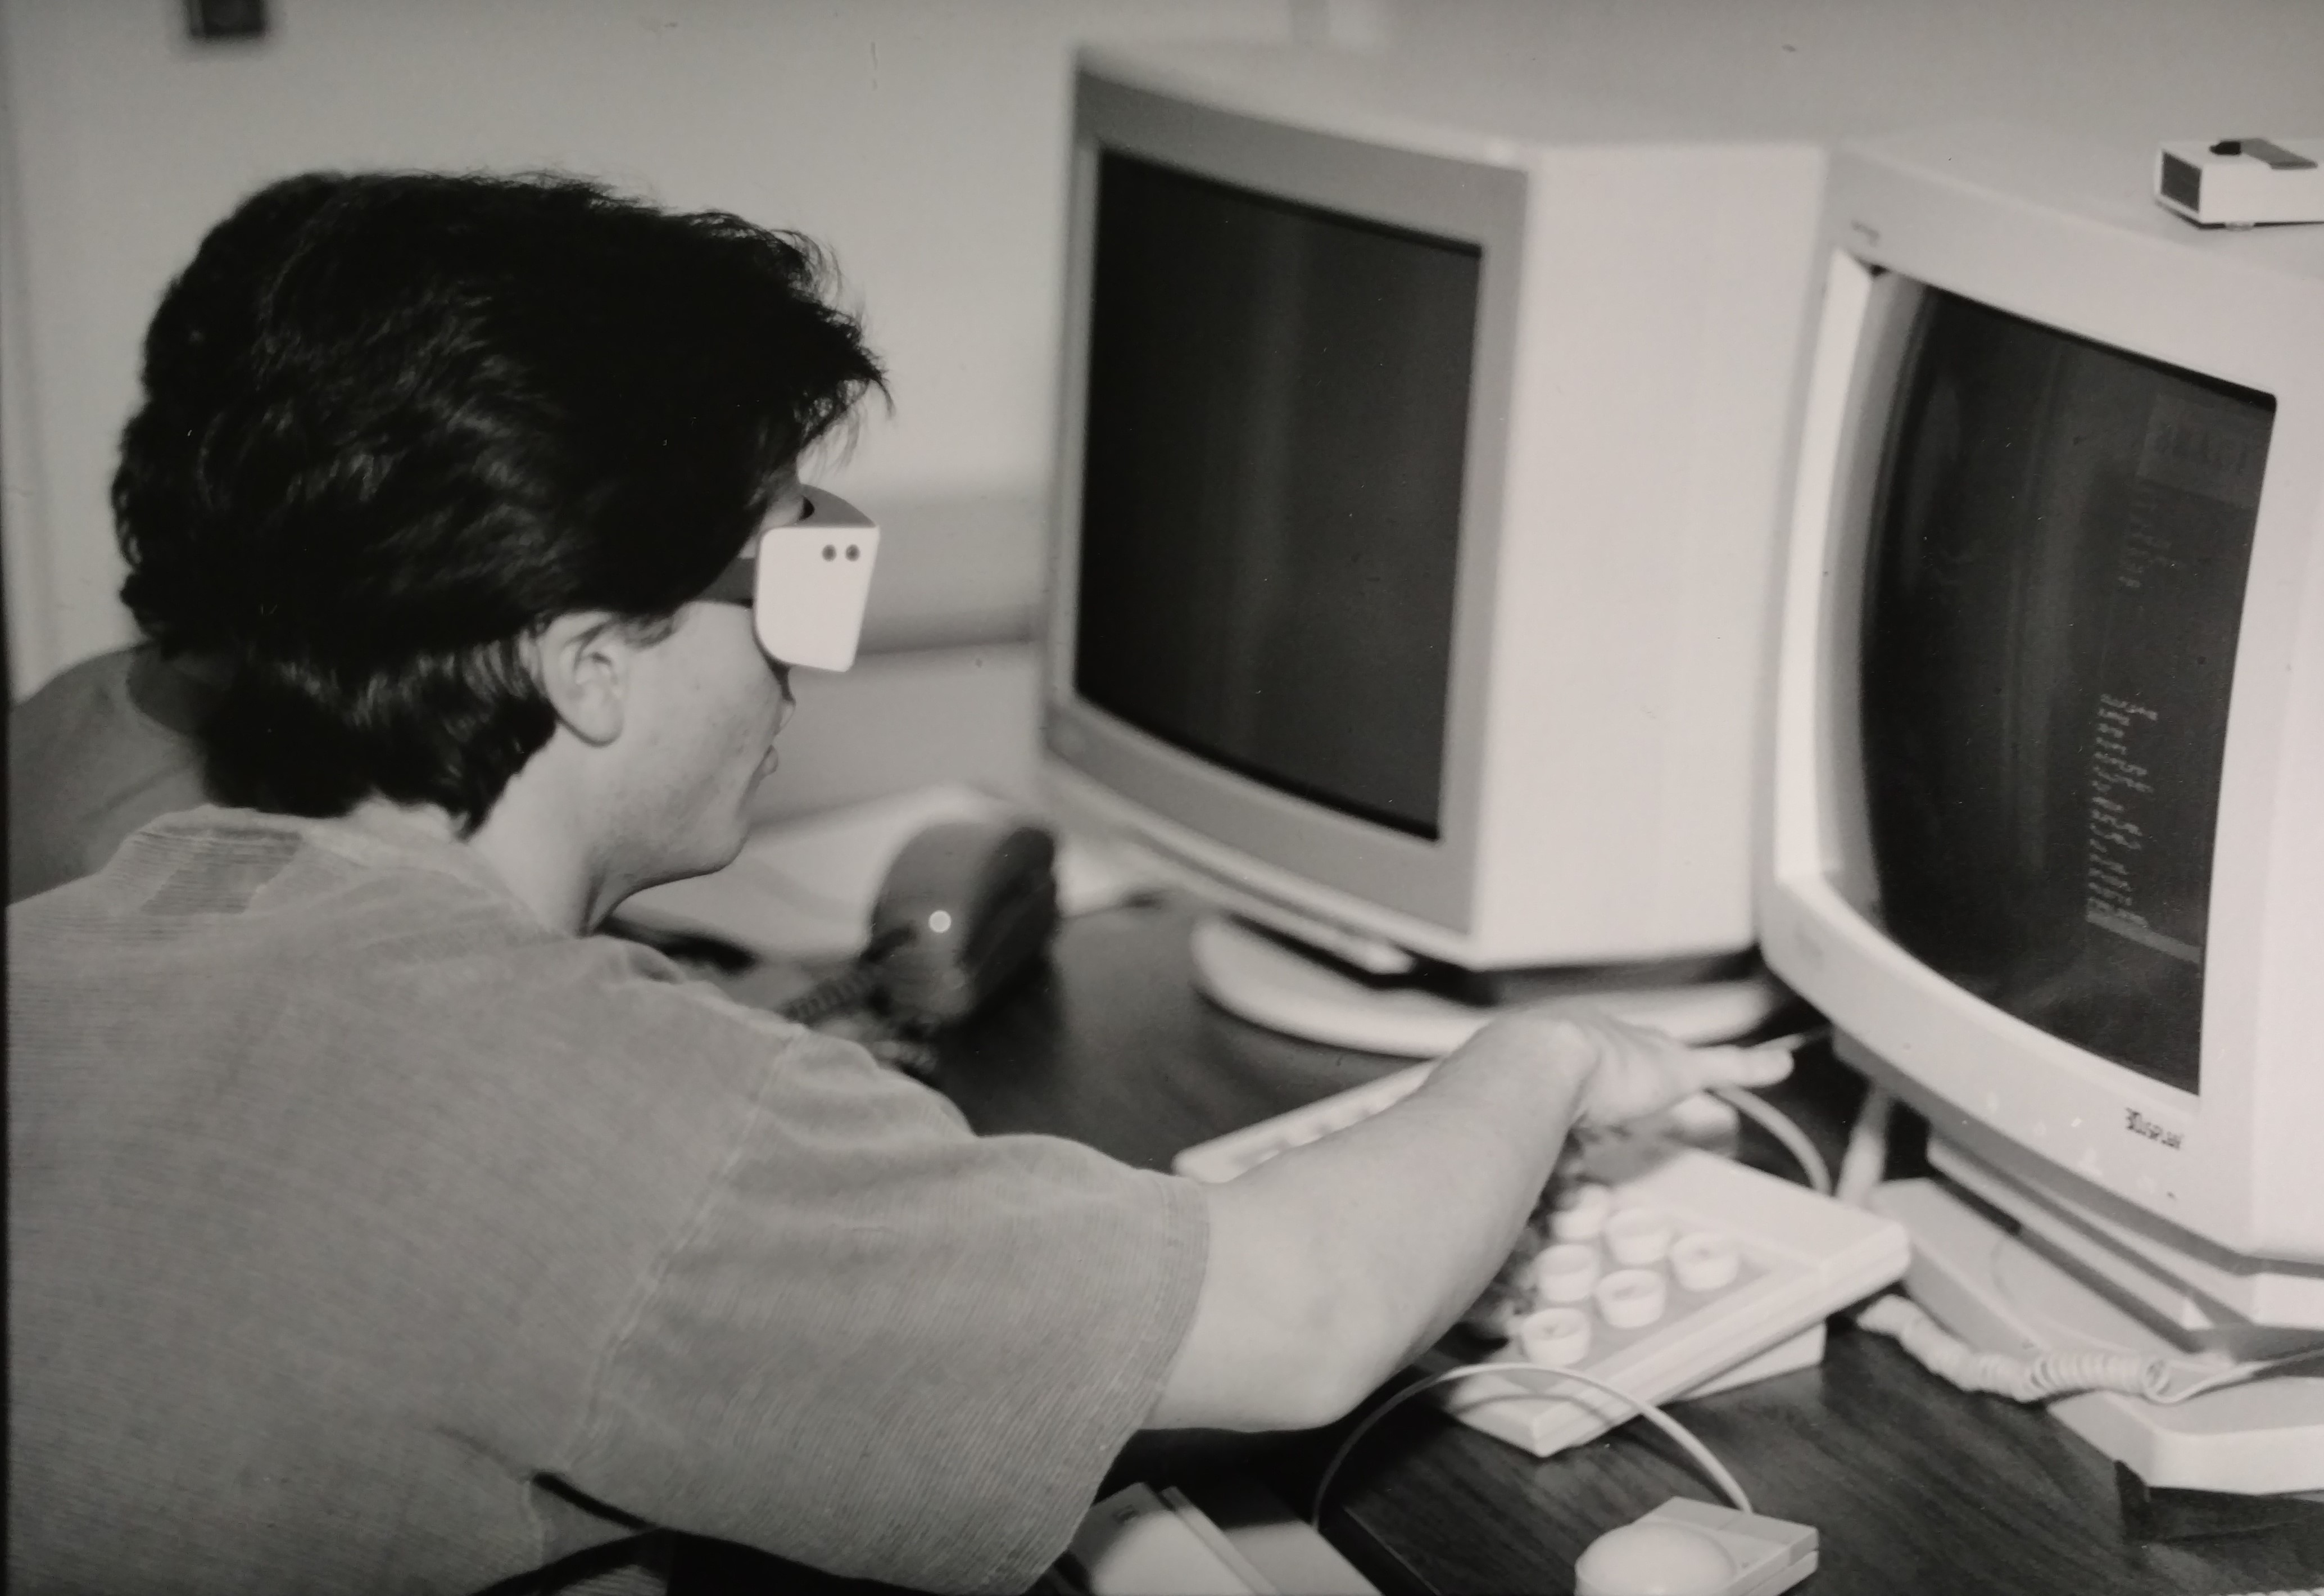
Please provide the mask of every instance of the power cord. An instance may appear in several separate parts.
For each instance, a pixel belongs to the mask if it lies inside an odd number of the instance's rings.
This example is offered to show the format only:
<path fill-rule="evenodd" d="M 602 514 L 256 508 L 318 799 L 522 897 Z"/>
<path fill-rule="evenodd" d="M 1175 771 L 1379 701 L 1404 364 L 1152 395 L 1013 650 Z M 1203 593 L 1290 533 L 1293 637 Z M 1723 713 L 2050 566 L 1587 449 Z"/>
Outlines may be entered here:
<path fill-rule="evenodd" d="M 908 927 L 896 927 L 872 941 L 847 967 L 821 980 L 807 990 L 778 1006 L 775 1012 L 797 1023 L 812 1026 L 865 1006 L 881 992 L 883 977 L 879 965 L 911 934 Z"/>
<path fill-rule="evenodd" d="M 873 963 L 860 961 L 820 981 L 806 992 L 779 1005 L 776 1011 L 784 1018 L 809 1027 L 866 1006 L 881 989 L 882 974 Z"/>
<path fill-rule="evenodd" d="M 878 1060 L 925 1083 L 934 1075 L 940 1059 L 936 1050 L 921 1036 L 909 1034 L 889 1017 L 872 1018 L 874 1001 L 881 994 L 886 979 L 881 964 L 911 934 L 908 927 L 897 927 L 872 941 L 852 964 L 778 1006 L 775 1012 L 798 1024 L 817 1028 L 851 1015 L 864 1014 L 864 1024 L 840 1032 L 859 1042 Z"/>

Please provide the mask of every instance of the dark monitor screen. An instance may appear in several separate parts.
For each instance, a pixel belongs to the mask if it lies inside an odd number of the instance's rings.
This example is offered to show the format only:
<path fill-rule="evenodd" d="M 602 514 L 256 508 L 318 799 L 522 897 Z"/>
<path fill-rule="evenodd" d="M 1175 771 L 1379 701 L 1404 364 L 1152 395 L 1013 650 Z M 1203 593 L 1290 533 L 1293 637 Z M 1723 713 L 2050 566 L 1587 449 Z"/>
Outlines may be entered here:
<path fill-rule="evenodd" d="M 2209 899 L 2231 678 L 2274 403 L 2270 396 L 2145 360 L 1932 289 L 1915 314 L 1873 502 L 1863 616 L 1860 727 L 1869 840 L 1881 920 L 1896 942 L 1950 980 L 2048 1033 L 2176 1087 L 2198 1090 Z"/>
<path fill-rule="evenodd" d="M 1277 789 L 1421 837 L 1439 836 L 1455 583 L 1481 255 L 1479 247 L 1328 212 L 1111 152 L 1101 156 L 1089 337 L 1074 686 L 1081 697 L 1152 735 Z"/>

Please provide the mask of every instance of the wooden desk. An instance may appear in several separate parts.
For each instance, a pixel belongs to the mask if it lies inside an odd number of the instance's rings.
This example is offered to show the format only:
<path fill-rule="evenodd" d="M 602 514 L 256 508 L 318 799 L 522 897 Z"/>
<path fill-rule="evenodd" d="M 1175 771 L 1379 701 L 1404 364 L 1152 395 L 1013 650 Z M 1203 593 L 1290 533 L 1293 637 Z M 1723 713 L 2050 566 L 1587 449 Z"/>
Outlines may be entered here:
<path fill-rule="evenodd" d="M 2324 1584 L 2324 1522 L 2211 1540 L 2143 1546 L 2124 1531 L 2109 1462 L 2036 1409 L 1960 1393 L 1914 1365 L 1892 1342 L 1835 1324 L 1822 1365 L 1676 1408 L 1739 1478 L 1762 1510 L 1820 1528 L 1821 1569 L 1803 1589 L 1828 1596 L 1932 1591 L 2121 1593 L 2131 1596 L 2268 1591 Z M 1296 1043 L 1233 1019 L 1194 994 L 1185 948 L 1192 911 L 1168 901 L 1073 921 L 1059 938 L 1051 970 L 993 1013 L 942 1045 L 936 1081 L 982 1131 L 1038 1130 L 1075 1138 L 1140 1166 L 1162 1169 L 1178 1149 L 1372 1077 L 1401 1062 Z M 1414 1403 L 1372 1433 L 1333 1487 L 1325 1530 L 1384 1590 L 1457 1592 L 1569 1590 L 1573 1560 L 1597 1535 L 1676 1494 L 1716 1501 L 1718 1493 L 1657 1434 L 1636 1425 L 1575 1452 L 1537 1461 Z M 1805 1070 L 1777 1099 L 1830 1142 L 1849 1107 L 1845 1071 Z M 1303 1500 L 1334 1434 L 1274 1447 L 1258 1464 L 1288 1499 Z M 1772 1147 L 1760 1152 L 1767 1168 L 1784 1167 Z"/>

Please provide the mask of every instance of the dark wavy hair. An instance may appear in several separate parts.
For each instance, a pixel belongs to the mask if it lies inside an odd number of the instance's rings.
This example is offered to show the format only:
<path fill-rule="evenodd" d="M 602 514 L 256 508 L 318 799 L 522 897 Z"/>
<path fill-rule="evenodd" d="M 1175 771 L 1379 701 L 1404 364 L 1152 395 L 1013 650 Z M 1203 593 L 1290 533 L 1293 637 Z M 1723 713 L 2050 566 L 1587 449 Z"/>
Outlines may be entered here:
<path fill-rule="evenodd" d="M 811 242 L 717 212 L 673 214 L 567 175 L 318 174 L 271 184 L 217 226 L 164 295 L 145 340 L 143 404 L 126 427 L 111 497 L 128 572 L 122 597 L 158 647 L 220 660 L 226 687 L 201 729 L 212 789 L 226 800 L 288 813 L 337 816 L 369 796 L 440 806 L 472 830 L 554 729 L 556 715 L 525 662 L 523 642 L 558 615 L 599 609 L 650 627 L 700 594 L 755 530 L 787 471 L 884 381 L 856 320 L 834 302 L 828 262 Z"/>

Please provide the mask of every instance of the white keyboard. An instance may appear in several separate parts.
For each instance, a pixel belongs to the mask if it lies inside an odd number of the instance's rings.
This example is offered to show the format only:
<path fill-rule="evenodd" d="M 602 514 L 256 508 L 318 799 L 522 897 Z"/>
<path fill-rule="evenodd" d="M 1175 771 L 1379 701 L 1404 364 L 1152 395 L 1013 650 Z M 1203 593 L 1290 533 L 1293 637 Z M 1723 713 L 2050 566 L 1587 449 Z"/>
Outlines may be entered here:
<path fill-rule="evenodd" d="M 1418 1087 L 1434 1068 L 1434 1060 L 1397 1069 L 1363 1084 L 1182 1150 L 1172 1163 L 1176 1173 L 1210 1184 L 1223 1183 L 1279 1152 L 1357 1123 L 1397 1102 Z M 1626 1136 L 1670 1140 L 1717 1152 L 1731 1152 L 1736 1145 L 1739 1116 L 1731 1106 L 1707 1093 L 1687 1098 L 1665 1112 L 1625 1130 Z"/>
<path fill-rule="evenodd" d="M 1499 1361 L 1534 1358 L 1600 1379 L 1643 1402 L 1705 1394 L 1820 1361 L 1825 1317 L 1902 1277 L 1910 1249 L 1902 1225 L 1695 1148 L 1667 1133 L 1608 1136 L 1572 1146 L 1510 1262 L 1464 1320 L 1464 1328 L 1499 1345 Z M 1508 1374 L 1480 1374 L 1447 1386 L 1443 1403 L 1459 1419 L 1543 1457 L 1591 1438 L 1633 1416 L 1627 1405 L 1575 1382 L 1514 1368 Z M 1176 1172 L 1208 1182 L 1225 1181 L 1286 1150 L 1347 1128 L 1408 1094 L 1427 1076 L 1423 1064 L 1181 1152 Z M 1420 1366 L 1451 1368 L 1456 1353 L 1440 1346 Z"/>

